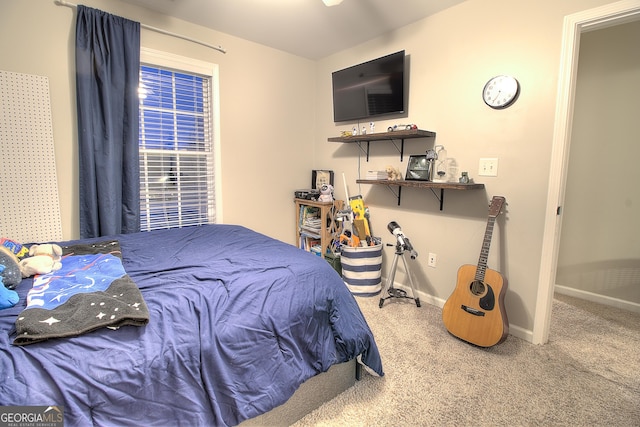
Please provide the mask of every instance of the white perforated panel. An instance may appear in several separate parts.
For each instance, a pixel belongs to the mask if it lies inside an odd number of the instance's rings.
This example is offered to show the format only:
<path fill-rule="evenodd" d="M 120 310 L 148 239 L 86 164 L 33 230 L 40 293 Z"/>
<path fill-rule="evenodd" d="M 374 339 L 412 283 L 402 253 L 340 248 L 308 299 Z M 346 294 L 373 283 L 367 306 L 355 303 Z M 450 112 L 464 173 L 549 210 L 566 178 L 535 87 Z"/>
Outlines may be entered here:
<path fill-rule="evenodd" d="M 0 195 L 2 202 L 0 213 L 0 237 L 6 237 L 22 243 L 57 241 L 62 240 L 62 235 L 55 161 L 48 78 L 47 77 L 0 71 Z"/>

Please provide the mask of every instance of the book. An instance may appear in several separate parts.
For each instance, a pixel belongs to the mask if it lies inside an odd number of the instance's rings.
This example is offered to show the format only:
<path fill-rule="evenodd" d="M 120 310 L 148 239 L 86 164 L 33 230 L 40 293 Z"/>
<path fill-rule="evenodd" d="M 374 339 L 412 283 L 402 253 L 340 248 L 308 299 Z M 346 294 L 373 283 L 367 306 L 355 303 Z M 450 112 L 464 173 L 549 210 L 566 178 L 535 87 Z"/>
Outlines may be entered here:
<path fill-rule="evenodd" d="M 387 179 L 389 174 L 385 171 L 377 171 L 369 170 L 366 175 L 366 179 L 371 180 L 380 180 Z"/>

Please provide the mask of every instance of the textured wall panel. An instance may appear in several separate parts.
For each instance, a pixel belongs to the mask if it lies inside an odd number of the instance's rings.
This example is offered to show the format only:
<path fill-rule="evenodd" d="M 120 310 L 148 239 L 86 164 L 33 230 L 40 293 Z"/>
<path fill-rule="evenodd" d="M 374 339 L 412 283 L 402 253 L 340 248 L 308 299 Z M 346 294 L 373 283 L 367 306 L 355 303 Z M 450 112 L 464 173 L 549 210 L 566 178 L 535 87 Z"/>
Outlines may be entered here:
<path fill-rule="evenodd" d="M 39 76 L 0 71 L 0 196 L 3 204 L 0 210 L 0 237 L 7 237 L 22 243 L 57 241 L 62 240 L 62 235 L 50 103 L 48 78 Z"/>

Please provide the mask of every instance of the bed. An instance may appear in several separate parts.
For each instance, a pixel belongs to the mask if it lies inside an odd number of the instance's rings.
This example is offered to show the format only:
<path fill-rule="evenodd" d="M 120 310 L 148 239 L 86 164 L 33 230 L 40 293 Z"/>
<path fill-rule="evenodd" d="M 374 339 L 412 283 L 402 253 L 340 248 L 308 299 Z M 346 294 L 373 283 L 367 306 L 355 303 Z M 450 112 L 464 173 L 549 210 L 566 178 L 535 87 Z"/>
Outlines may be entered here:
<path fill-rule="evenodd" d="M 24 280 L 15 288 L 21 300 L 13 307 L 0 310 L 0 370 L 3 379 L 0 385 L 0 406 L 62 406 L 66 426 L 87 425 L 238 425 L 280 407 L 307 381 L 318 381 L 327 370 L 343 369 L 355 360 L 372 375 L 384 376 L 380 356 L 372 333 L 354 299 L 334 269 L 320 257 L 240 226 L 230 225 L 210 225 L 63 242 L 58 242 L 64 251 L 61 270 Z M 106 259 L 117 266 L 119 259 L 124 276 L 113 281 L 107 290 L 87 290 L 55 300 L 66 300 L 59 307 L 74 301 L 90 307 L 87 297 L 112 298 L 127 315 L 113 323 L 81 324 L 95 313 L 79 307 L 75 313 L 48 314 L 43 302 L 32 306 L 31 301 L 48 299 L 35 291 L 53 288 L 54 278 L 85 275 L 97 283 L 115 267 L 101 267 L 100 279 L 82 267 L 69 268 L 72 259 Z M 75 331 L 61 328 L 60 336 L 48 335 L 48 330 L 62 323 L 71 323 Z M 125 281 L 136 289 L 113 292 L 112 283 Z M 100 320 L 110 317 L 108 309 L 100 309 Z M 35 315 L 32 328 L 22 324 Z M 130 292 L 131 301 L 119 301 Z M 135 302 L 137 288 L 141 301 Z"/>

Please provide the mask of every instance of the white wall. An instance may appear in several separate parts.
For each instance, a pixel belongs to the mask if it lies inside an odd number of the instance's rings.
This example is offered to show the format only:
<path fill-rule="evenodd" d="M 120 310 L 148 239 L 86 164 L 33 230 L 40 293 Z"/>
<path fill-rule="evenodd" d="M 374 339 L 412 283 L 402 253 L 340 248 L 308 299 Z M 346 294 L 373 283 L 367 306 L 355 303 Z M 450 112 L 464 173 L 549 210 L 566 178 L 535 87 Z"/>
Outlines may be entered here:
<path fill-rule="evenodd" d="M 314 83 L 315 75 L 314 62 L 114 0 L 84 0 L 83 4 L 149 25 L 184 35 L 226 48 L 228 53 L 224 54 L 190 42 L 142 29 L 141 36 L 142 46 L 219 64 L 220 76 L 223 215 L 224 222 L 242 224 L 269 235 L 294 242 L 294 235 L 292 194 L 295 189 L 308 186 L 312 164 L 315 101 Z M 77 238 L 79 234 L 77 144 L 74 65 L 75 9 L 55 5 L 53 0 L 0 0 L 0 70 L 48 76 L 50 86 L 57 171 L 59 184 L 63 234 L 65 239 Z"/>
<path fill-rule="evenodd" d="M 437 304 L 442 304 L 455 288 L 457 268 L 463 264 L 477 264 L 487 221 L 488 202 L 493 195 L 505 195 L 508 205 L 494 230 L 488 267 L 503 272 L 510 285 L 505 301 L 512 332 L 529 339 L 535 311 L 558 77 L 563 18 L 567 15 L 608 3 L 595 0 L 545 1 L 503 0 L 469 0 L 388 35 L 324 59 L 318 62 L 317 97 L 318 101 L 316 147 L 318 167 L 332 166 L 340 177 L 344 171 L 351 194 L 362 194 L 370 208 L 374 232 L 390 243 L 394 240 L 385 228 L 389 221 L 397 220 L 420 254 L 410 266 L 421 290 Z M 359 149 L 353 144 L 328 143 L 325 139 L 349 128 L 351 124 L 333 124 L 331 115 L 330 72 L 402 49 L 409 55 L 411 80 L 408 118 L 376 122 L 376 129 L 385 129 L 387 124 L 400 121 L 417 123 L 421 128 L 438 132 L 435 139 L 405 141 L 405 154 L 420 154 L 437 144 L 445 145 L 449 156 L 455 157 L 461 170 L 468 171 L 472 178 L 485 184 L 485 191 L 445 192 L 444 210 L 440 213 L 437 201 L 429 190 L 403 188 L 401 207 L 387 189 L 381 186 L 357 186 Z M 522 88 L 520 97 L 512 107 L 499 111 L 488 108 L 481 99 L 482 88 L 489 78 L 498 74 L 511 74 L 519 80 Z M 406 169 L 391 144 L 371 143 L 370 163 L 361 162 L 361 170 L 382 169 L 389 164 Z M 499 157 L 499 177 L 478 177 L 478 162 L 481 157 Z M 437 253 L 437 268 L 426 267 L 428 252 Z M 389 266 L 393 252 L 386 250 L 385 271 Z M 341 185 L 337 185 L 338 197 L 345 197 Z M 395 281 L 407 283 L 400 274 Z"/>

